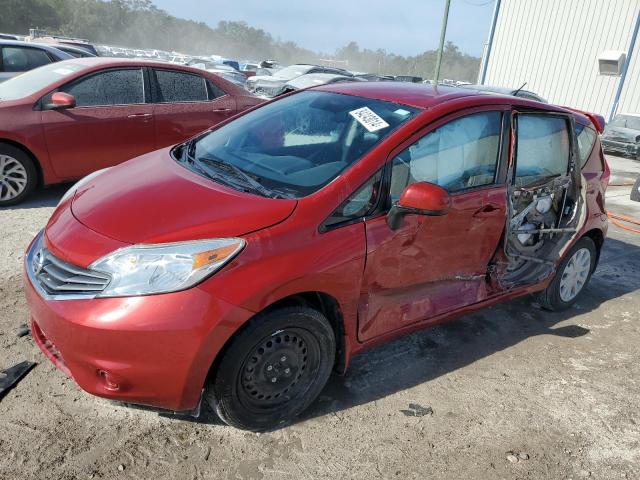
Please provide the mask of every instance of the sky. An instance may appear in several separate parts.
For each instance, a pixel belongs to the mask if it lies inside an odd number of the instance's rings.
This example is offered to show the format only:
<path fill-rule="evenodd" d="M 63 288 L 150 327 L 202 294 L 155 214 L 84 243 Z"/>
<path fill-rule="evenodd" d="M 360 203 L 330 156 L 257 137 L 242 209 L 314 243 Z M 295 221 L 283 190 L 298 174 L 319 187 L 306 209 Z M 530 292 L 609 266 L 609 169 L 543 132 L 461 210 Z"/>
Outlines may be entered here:
<path fill-rule="evenodd" d="M 214 28 L 220 20 L 243 21 L 254 27 L 263 29 L 275 38 L 296 43 L 300 46 L 318 52 L 330 53 L 352 41 L 356 41 L 361 47 L 373 49 L 383 48 L 390 53 L 413 55 L 436 48 L 438 44 L 445 0 L 236 0 L 230 1 L 214 0 L 153 0 L 156 6 L 178 17 L 205 22 Z M 463 52 L 480 57 L 488 37 L 495 0 L 451 0 L 451 4 L 446 38 L 458 45 Z"/>

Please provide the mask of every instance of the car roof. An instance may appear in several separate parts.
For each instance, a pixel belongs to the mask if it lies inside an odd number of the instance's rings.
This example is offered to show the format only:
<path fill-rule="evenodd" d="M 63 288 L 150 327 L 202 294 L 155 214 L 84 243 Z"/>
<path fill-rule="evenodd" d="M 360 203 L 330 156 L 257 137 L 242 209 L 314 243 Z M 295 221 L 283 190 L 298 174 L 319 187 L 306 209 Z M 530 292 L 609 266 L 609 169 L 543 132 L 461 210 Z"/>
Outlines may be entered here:
<path fill-rule="evenodd" d="M 95 57 L 96 55 L 83 48 L 74 45 L 64 44 L 46 44 L 34 42 L 28 44 L 42 46 L 49 48 L 53 47 L 58 50 L 65 52 L 70 51 L 82 54 L 87 54 L 87 56 Z"/>
<path fill-rule="evenodd" d="M 55 48 L 55 45 L 49 44 L 45 44 L 33 42 L 27 42 L 16 40 L 10 40 L 0 39 L 0 46 L 15 46 L 30 47 L 42 49 L 47 50 L 54 50 L 56 53 L 61 52 L 59 49 Z"/>
<path fill-rule="evenodd" d="M 393 102 L 424 109 L 430 109 L 447 102 L 463 98 L 473 100 L 475 105 L 505 104 L 549 111 L 554 111 L 573 114 L 582 123 L 589 126 L 592 122 L 588 117 L 580 112 L 574 111 L 552 104 L 545 104 L 522 97 L 508 96 L 497 93 L 454 87 L 404 82 L 343 82 L 311 87 L 316 90 L 364 97 L 379 100 Z"/>
<path fill-rule="evenodd" d="M 441 86 L 435 87 L 419 83 L 401 82 L 350 82 L 333 84 L 315 87 L 317 89 L 330 92 L 346 94 L 399 103 L 426 109 L 447 101 L 463 97 L 485 95 L 473 91 L 469 91 L 454 87 L 445 87 Z"/>

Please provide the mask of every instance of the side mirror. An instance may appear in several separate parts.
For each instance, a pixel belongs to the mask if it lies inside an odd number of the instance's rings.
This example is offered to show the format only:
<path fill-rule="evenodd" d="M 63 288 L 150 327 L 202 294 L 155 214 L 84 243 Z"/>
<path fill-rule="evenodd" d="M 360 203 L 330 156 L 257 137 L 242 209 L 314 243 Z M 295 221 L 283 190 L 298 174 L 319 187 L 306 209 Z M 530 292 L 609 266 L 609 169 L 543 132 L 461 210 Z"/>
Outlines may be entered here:
<path fill-rule="evenodd" d="M 410 185 L 405 189 L 397 203 L 390 210 L 387 216 L 387 220 L 389 227 L 393 230 L 397 229 L 403 216 L 407 214 L 438 216 L 447 214 L 450 208 L 451 200 L 448 192 L 443 188 L 437 185 L 426 182 L 418 182 Z"/>
<path fill-rule="evenodd" d="M 52 110 L 60 110 L 74 108 L 76 105 L 76 100 L 74 96 L 64 92 L 54 92 L 51 98 L 51 103 L 46 106 L 47 109 Z"/>

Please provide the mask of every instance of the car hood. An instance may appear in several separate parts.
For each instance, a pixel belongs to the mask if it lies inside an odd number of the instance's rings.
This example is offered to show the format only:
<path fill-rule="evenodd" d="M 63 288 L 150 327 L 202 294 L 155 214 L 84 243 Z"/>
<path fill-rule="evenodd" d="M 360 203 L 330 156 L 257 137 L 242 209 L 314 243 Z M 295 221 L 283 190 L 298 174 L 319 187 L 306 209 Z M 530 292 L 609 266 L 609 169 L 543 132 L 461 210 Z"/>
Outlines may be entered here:
<path fill-rule="evenodd" d="M 133 244 L 140 243 L 162 243 L 210 238 L 239 236 L 277 224 L 286 219 L 296 207 L 297 201 L 292 199 L 272 199 L 237 191 L 205 178 L 188 170 L 172 158 L 168 148 L 137 158 L 106 171 L 80 187 L 75 194 L 71 207 L 74 217 L 84 225 L 96 232 L 116 240 Z"/>
<path fill-rule="evenodd" d="M 632 129 L 621 127 L 608 127 L 605 132 L 603 136 L 606 138 L 614 139 L 618 139 L 630 142 L 636 142 L 636 137 L 640 136 L 640 131 Z"/>

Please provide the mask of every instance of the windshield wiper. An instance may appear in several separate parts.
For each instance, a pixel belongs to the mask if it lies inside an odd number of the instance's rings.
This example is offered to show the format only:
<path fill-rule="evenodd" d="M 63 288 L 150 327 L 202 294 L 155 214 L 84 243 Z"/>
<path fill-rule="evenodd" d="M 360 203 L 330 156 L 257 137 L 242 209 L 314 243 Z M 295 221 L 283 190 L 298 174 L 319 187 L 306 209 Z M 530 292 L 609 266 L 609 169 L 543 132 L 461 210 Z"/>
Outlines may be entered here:
<path fill-rule="evenodd" d="M 243 191 L 253 191 L 270 198 L 290 198 L 289 195 L 268 189 L 238 167 L 218 159 L 204 156 L 200 157 L 196 160 L 195 153 L 196 142 L 193 139 L 181 145 L 180 160 L 187 163 L 200 174 L 210 179 Z M 234 181 L 227 175 L 222 174 L 221 172 L 230 173 L 241 182 Z M 209 165 L 214 166 L 215 170 L 207 166 Z"/>
<path fill-rule="evenodd" d="M 198 158 L 198 161 L 213 165 L 219 169 L 233 174 L 238 179 L 242 180 L 245 184 L 249 186 L 254 190 L 263 195 L 269 197 L 273 197 L 274 193 L 242 170 L 238 167 L 234 165 L 215 158 L 203 156 Z"/>

